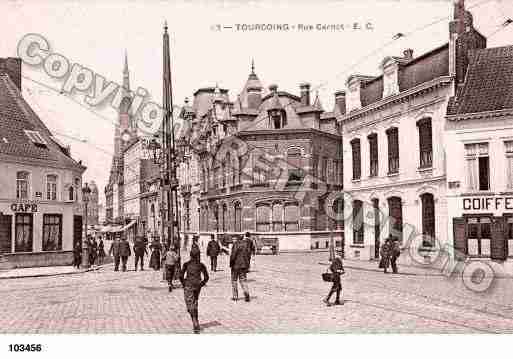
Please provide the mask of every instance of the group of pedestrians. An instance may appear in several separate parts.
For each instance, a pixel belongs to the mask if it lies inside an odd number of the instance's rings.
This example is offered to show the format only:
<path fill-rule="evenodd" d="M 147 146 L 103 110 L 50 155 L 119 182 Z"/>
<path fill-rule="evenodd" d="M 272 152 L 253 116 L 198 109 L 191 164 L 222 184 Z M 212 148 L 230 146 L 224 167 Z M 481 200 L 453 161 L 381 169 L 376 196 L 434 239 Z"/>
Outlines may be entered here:
<path fill-rule="evenodd" d="M 144 271 L 145 256 L 148 255 L 148 247 L 151 251 L 149 267 L 155 270 L 161 270 L 161 254 L 162 246 L 158 239 L 154 239 L 148 246 L 148 241 L 144 236 L 137 236 L 134 242 L 133 248 L 134 260 L 134 269 Z M 121 271 L 126 271 L 127 269 L 128 258 L 132 255 L 132 250 L 128 241 L 125 237 L 116 237 L 112 243 L 108 254 L 114 258 L 114 271 L 118 271 L 121 263 Z"/>
<path fill-rule="evenodd" d="M 391 236 L 389 236 L 382 245 L 380 249 L 380 255 L 381 259 L 378 267 L 383 269 L 384 273 L 388 273 L 388 268 L 391 266 L 393 273 L 398 273 L 397 263 L 397 259 L 399 258 L 401 252 L 400 249 L 398 238 Z"/>
<path fill-rule="evenodd" d="M 86 239 L 86 243 L 88 250 L 88 255 L 89 263 L 91 266 L 96 264 L 101 265 L 103 264 L 106 254 L 105 252 L 103 239 L 99 238 L 98 242 L 93 236 L 88 235 Z M 83 256 L 82 251 L 82 245 L 79 241 L 74 245 L 73 252 L 73 266 L 79 269 L 82 263 Z"/>

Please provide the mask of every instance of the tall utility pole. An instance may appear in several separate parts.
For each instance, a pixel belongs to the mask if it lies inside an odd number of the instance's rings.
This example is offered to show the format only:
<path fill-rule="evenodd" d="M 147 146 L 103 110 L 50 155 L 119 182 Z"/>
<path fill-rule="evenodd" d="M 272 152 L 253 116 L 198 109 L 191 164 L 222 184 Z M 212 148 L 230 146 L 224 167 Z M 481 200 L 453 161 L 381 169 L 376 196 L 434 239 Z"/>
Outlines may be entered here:
<path fill-rule="evenodd" d="M 164 114 L 162 130 L 162 151 L 163 161 L 161 171 L 161 175 L 162 179 L 161 184 L 162 203 L 166 201 L 165 212 L 166 216 L 162 218 L 162 237 L 164 239 L 167 227 L 167 237 L 173 246 L 180 246 L 180 241 L 177 214 L 178 197 L 177 196 L 178 183 L 176 173 L 176 162 L 177 158 L 175 148 L 174 125 L 173 114 L 172 91 L 170 55 L 168 28 L 166 22 L 164 26 L 163 43 L 163 108 Z M 177 243 L 173 242 L 175 238 Z"/>

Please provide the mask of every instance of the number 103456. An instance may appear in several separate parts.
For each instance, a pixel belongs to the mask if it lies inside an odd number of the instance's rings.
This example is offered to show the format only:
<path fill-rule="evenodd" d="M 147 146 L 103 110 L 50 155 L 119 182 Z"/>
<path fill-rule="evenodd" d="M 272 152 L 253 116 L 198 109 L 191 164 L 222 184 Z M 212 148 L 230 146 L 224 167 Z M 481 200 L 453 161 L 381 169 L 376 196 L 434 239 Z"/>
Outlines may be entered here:
<path fill-rule="evenodd" d="M 40 344 L 9 344 L 9 351 L 12 352 L 38 352 L 42 351 L 42 345 Z"/>

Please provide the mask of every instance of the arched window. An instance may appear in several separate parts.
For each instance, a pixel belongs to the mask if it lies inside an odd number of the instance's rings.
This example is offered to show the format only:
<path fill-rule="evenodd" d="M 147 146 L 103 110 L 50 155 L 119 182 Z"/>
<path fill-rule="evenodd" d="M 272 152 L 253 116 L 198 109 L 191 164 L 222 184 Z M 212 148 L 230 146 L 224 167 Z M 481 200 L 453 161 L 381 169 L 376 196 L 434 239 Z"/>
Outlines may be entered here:
<path fill-rule="evenodd" d="M 29 193 L 29 172 L 25 171 L 19 171 L 17 172 L 16 181 L 16 198 L 19 199 L 28 199 Z"/>
<path fill-rule="evenodd" d="M 364 244 L 364 231 L 363 208 L 363 202 L 359 200 L 353 200 L 353 211 L 352 215 L 353 229 L 353 244 Z"/>
<path fill-rule="evenodd" d="M 423 242 L 423 246 L 430 247 L 434 245 L 435 233 L 435 211 L 434 196 L 430 193 L 425 193 L 420 196 L 422 205 L 422 233 L 425 237 Z"/>
<path fill-rule="evenodd" d="M 74 185 L 70 185 L 68 189 L 68 198 L 70 201 L 74 201 L 75 199 L 75 190 L 73 186 Z"/>
<path fill-rule="evenodd" d="M 270 231 L 271 212 L 271 208 L 269 204 L 258 204 L 256 207 L 256 231 L 259 232 L 266 232 Z"/>
<path fill-rule="evenodd" d="M 57 175 L 47 175 L 46 178 L 46 194 L 47 192 L 46 199 L 49 200 L 57 200 Z"/>
<path fill-rule="evenodd" d="M 242 208 L 240 202 L 236 202 L 234 205 L 234 228 L 235 232 L 241 232 L 242 230 Z"/>
<path fill-rule="evenodd" d="M 228 229 L 228 221 L 227 223 L 228 217 L 228 213 L 227 206 L 228 205 L 224 204 L 222 206 L 222 232 L 226 232 Z"/>
<path fill-rule="evenodd" d="M 420 165 L 421 169 L 422 168 L 432 167 L 432 123 L 430 118 L 425 118 L 417 122 L 419 138 Z"/>
<path fill-rule="evenodd" d="M 398 238 L 399 241 L 402 242 L 402 229 L 403 225 L 402 206 L 402 201 L 400 197 L 389 197 L 388 200 L 389 211 L 390 223 L 390 235 Z"/>
<path fill-rule="evenodd" d="M 227 172 L 226 163 L 224 160 L 221 164 L 221 188 L 222 188 L 226 187 L 227 181 Z"/>
<path fill-rule="evenodd" d="M 301 150 L 297 148 L 292 148 L 287 151 L 288 176 L 288 182 L 303 182 L 304 174 L 302 160 Z"/>
<path fill-rule="evenodd" d="M 299 231 L 299 218 L 300 214 L 299 211 L 299 207 L 297 203 L 286 203 L 284 209 L 284 210 L 285 231 Z"/>

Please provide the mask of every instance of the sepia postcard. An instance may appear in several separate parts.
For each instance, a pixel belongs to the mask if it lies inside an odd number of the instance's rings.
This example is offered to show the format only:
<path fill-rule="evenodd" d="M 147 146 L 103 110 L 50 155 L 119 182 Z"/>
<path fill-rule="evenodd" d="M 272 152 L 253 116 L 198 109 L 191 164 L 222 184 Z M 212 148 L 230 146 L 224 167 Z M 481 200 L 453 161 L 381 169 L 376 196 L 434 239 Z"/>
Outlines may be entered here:
<path fill-rule="evenodd" d="M 45 353 L 53 334 L 92 334 L 85 339 L 71 335 L 69 344 L 92 340 L 80 352 L 94 354 L 108 334 L 192 334 L 165 337 L 158 342 L 210 343 L 209 334 L 513 334 L 513 0 L 375 0 L 273 1 L 5 0 L 0 5 L 0 309 L 2 352 L 14 357 L 21 352 Z M 123 342 L 145 340 L 142 336 L 124 337 Z"/>

